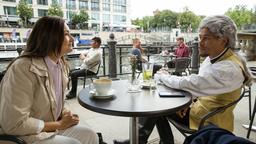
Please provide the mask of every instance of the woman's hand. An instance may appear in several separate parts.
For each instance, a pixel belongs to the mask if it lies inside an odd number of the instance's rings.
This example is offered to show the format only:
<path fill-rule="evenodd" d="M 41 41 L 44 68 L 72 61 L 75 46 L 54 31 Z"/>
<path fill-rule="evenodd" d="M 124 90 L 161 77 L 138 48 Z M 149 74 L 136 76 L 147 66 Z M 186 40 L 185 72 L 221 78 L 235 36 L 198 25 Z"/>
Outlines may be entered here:
<path fill-rule="evenodd" d="M 46 122 L 44 123 L 44 127 L 42 131 L 48 132 L 52 132 L 58 130 L 56 129 L 62 130 L 66 129 L 70 127 L 79 123 L 79 118 L 77 114 L 73 114 L 69 111 L 65 110 L 66 111 L 63 111 L 61 120 L 60 121 Z"/>
<path fill-rule="evenodd" d="M 58 122 L 60 123 L 60 127 L 59 129 L 61 130 L 66 129 L 70 127 L 79 123 L 79 116 L 77 114 L 73 114 L 69 111 L 64 111 L 62 117 L 62 119 Z"/>

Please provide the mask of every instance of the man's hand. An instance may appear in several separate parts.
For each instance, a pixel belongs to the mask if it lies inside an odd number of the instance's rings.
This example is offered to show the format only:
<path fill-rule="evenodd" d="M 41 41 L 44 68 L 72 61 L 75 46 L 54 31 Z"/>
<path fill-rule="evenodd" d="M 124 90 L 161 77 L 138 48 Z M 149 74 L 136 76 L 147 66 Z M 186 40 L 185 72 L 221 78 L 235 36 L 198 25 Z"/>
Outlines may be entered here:
<path fill-rule="evenodd" d="M 141 59 L 142 63 L 144 63 L 148 62 L 146 59 L 142 58 Z"/>
<path fill-rule="evenodd" d="M 80 59 L 83 60 L 86 58 L 86 55 L 82 53 L 80 55 Z"/>

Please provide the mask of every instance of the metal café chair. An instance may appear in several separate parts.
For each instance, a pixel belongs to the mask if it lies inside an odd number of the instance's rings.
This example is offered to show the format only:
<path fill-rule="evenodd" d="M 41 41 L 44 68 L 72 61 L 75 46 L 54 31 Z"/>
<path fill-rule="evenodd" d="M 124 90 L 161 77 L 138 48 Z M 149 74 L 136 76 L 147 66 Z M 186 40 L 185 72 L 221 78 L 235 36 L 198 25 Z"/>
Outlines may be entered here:
<path fill-rule="evenodd" d="M 101 63 L 102 62 L 97 63 L 98 65 L 97 72 L 95 74 L 91 75 L 82 76 L 83 78 L 83 88 L 85 88 L 86 79 L 88 78 L 92 79 L 90 80 L 93 81 L 93 78 L 98 78 L 98 73 L 100 69 Z M 69 75 L 68 86 L 68 91 L 70 88 L 70 84 L 71 78 Z"/>
<path fill-rule="evenodd" d="M 0 135 L 0 141 L 7 141 L 12 142 L 18 144 L 27 144 L 24 140 L 17 136 L 11 135 L 6 135 L 2 134 L 4 135 Z"/>
<path fill-rule="evenodd" d="M 190 74 L 189 66 L 191 61 L 191 58 L 189 57 L 182 57 L 174 59 L 175 63 L 175 67 L 173 68 L 169 68 L 169 72 L 172 74 L 182 76 L 183 74 L 187 75 Z"/>
<path fill-rule="evenodd" d="M 168 119 L 173 125 L 174 126 L 175 126 L 184 137 L 188 137 L 187 136 L 194 133 L 203 128 L 204 125 L 206 125 L 207 120 L 212 117 L 219 113 L 223 112 L 224 111 L 228 108 L 235 105 L 236 104 L 244 97 L 245 89 L 243 88 L 241 92 L 240 97 L 236 100 L 224 106 L 220 107 L 217 108 L 211 111 L 202 117 L 199 125 L 198 130 L 192 129 L 191 129 L 187 126 L 178 122 L 173 120 L 174 119 Z M 211 124 L 210 122 L 209 124 Z"/>

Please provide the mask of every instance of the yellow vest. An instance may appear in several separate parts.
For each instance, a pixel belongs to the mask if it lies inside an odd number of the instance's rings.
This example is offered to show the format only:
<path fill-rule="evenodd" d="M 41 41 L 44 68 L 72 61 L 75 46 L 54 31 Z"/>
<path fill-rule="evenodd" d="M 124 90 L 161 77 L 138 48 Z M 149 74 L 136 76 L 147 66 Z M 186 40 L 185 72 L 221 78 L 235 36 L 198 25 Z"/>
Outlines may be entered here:
<path fill-rule="evenodd" d="M 217 108 L 228 104 L 239 98 L 241 92 L 241 88 L 239 88 L 235 90 L 234 91 L 222 94 L 211 96 L 207 96 L 199 97 L 197 101 L 191 105 L 190 116 L 189 122 L 190 124 L 190 128 L 194 129 L 198 129 L 201 119 L 204 115 Z M 234 106 L 228 108 L 223 112 L 219 113 L 212 117 L 207 120 L 205 124 L 209 122 L 213 123 L 221 128 L 228 130 L 232 132 L 234 128 L 234 120 L 233 109 L 235 108 L 235 104 Z M 239 57 L 230 50 L 228 50 L 225 54 L 218 59 L 218 61 L 226 60 L 230 60 L 238 64 L 243 72 L 245 76 L 245 72 L 244 67 Z"/>

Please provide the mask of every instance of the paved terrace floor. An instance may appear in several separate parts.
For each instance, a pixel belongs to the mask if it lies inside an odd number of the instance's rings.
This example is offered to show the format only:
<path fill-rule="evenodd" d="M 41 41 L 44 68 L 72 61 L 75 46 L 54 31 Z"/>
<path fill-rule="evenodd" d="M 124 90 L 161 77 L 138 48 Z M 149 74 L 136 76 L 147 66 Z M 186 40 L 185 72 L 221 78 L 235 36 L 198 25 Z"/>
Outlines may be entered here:
<path fill-rule="evenodd" d="M 101 132 L 103 134 L 103 138 L 105 142 L 109 144 L 113 144 L 113 139 L 128 139 L 129 135 L 129 118 L 127 117 L 122 117 L 106 115 L 94 112 L 86 109 L 79 105 L 77 99 L 74 99 L 70 100 L 66 100 L 66 105 L 75 113 L 79 114 L 80 116 L 80 124 L 84 124 L 87 125 L 95 131 L 97 132 Z M 249 124 L 249 115 L 248 117 L 249 111 L 249 106 L 248 97 L 245 97 L 239 102 L 234 111 L 235 117 L 235 125 L 234 134 L 237 136 L 246 138 L 247 130 L 242 127 L 242 124 Z M 184 140 L 184 138 L 172 125 L 172 128 L 174 132 L 175 143 L 178 144 L 182 144 Z M 149 139 L 149 143 L 152 144 L 158 144 L 158 141 L 159 137 L 156 128 L 155 128 Z M 252 102 L 253 104 L 255 99 L 256 93 L 256 82 L 254 82 L 251 89 L 252 91 Z M 256 132 L 251 132 L 250 139 L 251 141 L 256 142 Z M 254 62 L 247 62 L 248 66 L 256 66 L 256 61 L 252 61 Z M 78 91 L 82 89 L 82 85 L 78 86 Z M 254 120 L 254 125 L 256 125 L 256 120 Z"/>

